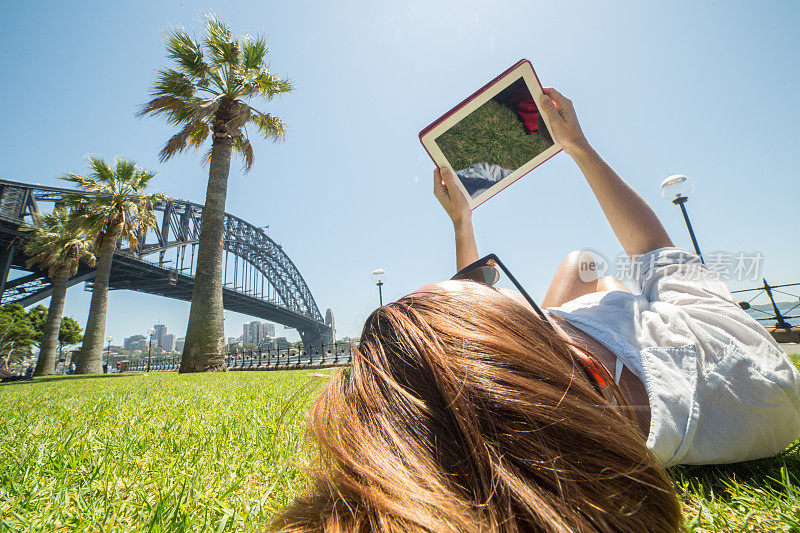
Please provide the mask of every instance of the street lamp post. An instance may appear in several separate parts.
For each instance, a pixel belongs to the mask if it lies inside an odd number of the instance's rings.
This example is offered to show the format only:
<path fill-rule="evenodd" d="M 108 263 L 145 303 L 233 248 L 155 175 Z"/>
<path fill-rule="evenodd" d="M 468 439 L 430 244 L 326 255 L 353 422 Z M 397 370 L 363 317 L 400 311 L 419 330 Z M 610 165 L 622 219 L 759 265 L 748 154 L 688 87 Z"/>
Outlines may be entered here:
<path fill-rule="evenodd" d="M 383 306 L 382 299 L 382 286 L 385 280 L 385 271 L 381 268 L 377 268 L 379 269 L 374 270 L 372 274 L 372 279 L 374 283 L 378 286 L 379 294 L 379 302 L 380 306 Z"/>
<path fill-rule="evenodd" d="M 106 360 L 106 365 L 108 368 L 109 363 L 110 351 L 110 346 L 111 342 L 113 339 L 111 336 L 107 336 L 106 340 L 107 340 L 108 345 L 107 343 Z"/>
<path fill-rule="evenodd" d="M 687 176 L 681 175 L 672 175 L 663 180 L 660 186 L 661 195 L 665 199 L 680 207 L 684 219 L 695 251 L 704 264 L 704 259 L 698 245 L 685 205 L 688 200 L 688 196 L 693 192 L 693 184 Z"/>
<path fill-rule="evenodd" d="M 150 361 L 151 355 L 152 341 L 152 337 L 155 331 L 154 329 L 148 329 L 147 334 L 148 332 L 149 344 L 148 348 L 147 367 L 147 372 L 150 372 Z"/>

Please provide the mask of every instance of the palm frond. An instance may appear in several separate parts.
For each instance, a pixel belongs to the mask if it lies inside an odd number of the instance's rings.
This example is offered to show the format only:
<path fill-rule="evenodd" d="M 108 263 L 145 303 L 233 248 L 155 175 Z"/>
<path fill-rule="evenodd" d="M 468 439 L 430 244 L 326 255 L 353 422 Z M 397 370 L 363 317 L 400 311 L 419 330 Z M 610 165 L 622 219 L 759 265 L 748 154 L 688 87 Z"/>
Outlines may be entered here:
<path fill-rule="evenodd" d="M 159 155 L 159 159 L 162 163 L 166 161 L 176 154 L 180 153 L 190 147 L 197 147 L 196 143 L 191 140 L 201 135 L 203 130 L 208 131 L 208 126 L 200 118 L 189 123 L 180 131 L 169 139 L 162 149 Z"/>
<path fill-rule="evenodd" d="M 140 168 L 136 168 L 134 173 L 131 175 L 130 184 L 130 188 L 136 193 L 140 193 L 146 189 L 150 180 L 151 180 L 156 176 L 156 172 Z"/>
<path fill-rule="evenodd" d="M 209 74 L 209 77 L 214 86 L 218 89 L 219 93 L 226 95 L 230 92 L 227 86 L 226 81 L 223 77 L 223 71 L 216 69 L 212 69 Z"/>
<path fill-rule="evenodd" d="M 211 130 L 210 126 L 204 122 L 193 131 L 188 141 L 189 145 L 190 145 L 194 148 L 199 148 L 208 137 Z"/>
<path fill-rule="evenodd" d="M 191 36 L 187 32 L 184 28 L 176 28 L 166 33 L 164 39 L 167 50 L 167 56 L 175 61 L 185 73 L 196 80 L 204 80 L 207 78 L 209 67 L 204 59 L 200 44 Z"/>
<path fill-rule="evenodd" d="M 241 46 L 242 58 L 242 67 L 246 70 L 261 70 L 264 65 L 264 60 L 269 50 L 265 39 L 260 36 L 256 38 L 249 36 L 245 36 L 242 40 Z"/>
<path fill-rule="evenodd" d="M 77 184 L 80 189 L 90 190 L 99 184 L 90 178 L 79 175 L 75 173 L 67 173 L 62 179 Z M 65 194 L 65 200 L 71 204 L 74 203 L 80 203 L 84 197 L 82 194 Z"/>
<path fill-rule="evenodd" d="M 212 159 L 213 149 L 213 143 L 212 145 L 204 155 L 202 161 L 203 165 L 210 165 L 211 159 Z"/>
<path fill-rule="evenodd" d="M 93 171 L 91 177 L 95 180 L 107 185 L 112 184 L 116 176 L 111 168 L 103 158 L 91 155 L 90 154 L 87 158 L 90 167 Z"/>
<path fill-rule="evenodd" d="M 173 96 L 184 100 L 188 99 L 195 95 L 196 88 L 191 79 L 185 74 L 172 69 L 160 69 L 156 71 L 156 81 L 152 92 L 152 96 Z"/>
<path fill-rule="evenodd" d="M 284 140 L 286 132 L 286 126 L 282 118 L 268 113 L 263 113 L 251 107 L 248 123 L 255 125 L 265 138 L 275 141 L 279 141 Z"/>
<path fill-rule="evenodd" d="M 170 95 L 156 97 L 144 104 L 136 114 L 137 119 L 147 115 L 151 115 L 156 116 L 165 114 L 170 122 L 175 122 L 174 118 L 183 115 L 183 109 L 187 103 L 180 98 Z"/>
<path fill-rule="evenodd" d="M 263 70 L 254 77 L 245 82 L 243 93 L 244 97 L 260 96 L 269 101 L 276 95 L 294 90 L 294 85 L 292 81 L 288 79 L 284 79 L 274 75 L 265 70 Z"/>
<path fill-rule="evenodd" d="M 254 155 L 252 146 L 249 140 L 244 135 L 240 134 L 234 138 L 233 146 L 233 150 L 242 156 L 244 171 L 249 172 L 252 167 L 254 159 Z"/>
<path fill-rule="evenodd" d="M 151 171 L 137 167 L 133 162 L 120 158 L 116 162 L 112 180 L 100 182 L 95 172 L 87 177 L 70 174 L 64 178 L 77 184 L 81 190 L 65 196 L 65 202 L 72 207 L 74 223 L 79 227 L 99 246 L 107 236 L 113 232 L 121 235 L 124 240 L 128 240 L 134 249 L 138 246 L 141 235 L 146 236 L 147 228 L 156 227 L 156 219 L 153 209 L 157 203 L 169 201 L 169 197 L 157 193 L 145 194 L 147 187 L 156 174 Z"/>
<path fill-rule="evenodd" d="M 25 242 L 24 249 L 28 257 L 27 263 L 28 267 L 37 267 L 46 270 L 49 277 L 54 278 L 59 272 L 63 272 L 70 276 L 74 275 L 77 271 L 81 261 L 92 267 L 95 263 L 95 257 L 92 250 L 92 238 L 80 226 L 76 225 L 73 213 L 67 208 L 59 207 L 49 214 L 42 214 L 34 216 L 34 225 L 21 228 L 25 232 L 29 233 L 31 238 Z"/>
<path fill-rule="evenodd" d="M 143 105 L 137 115 L 139 117 L 149 114 L 156 116 L 161 115 L 166 115 L 169 122 L 174 125 L 183 124 L 192 121 L 212 116 L 219 107 L 220 96 L 212 98 L 200 98 L 194 97 L 184 100 L 178 98 L 167 96 L 158 97 Z"/>
<path fill-rule="evenodd" d="M 136 172 L 136 168 L 135 164 L 131 161 L 121 158 L 116 159 L 116 167 L 114 176 L 116 180 L 122 181 L 126 181 L 131 180 Z"/>
<path fill-rule="evenodd" d="M 283 79 L 273 75 L 268 72 L 262 72 L 257 79 L 258 89 L 261 95 L 269 99 L 273 98 L 275 95 L 292 91 L 294 86 L 290 79 Z"/>
<path fill-rule="evenodd" d="M 234 68 L 239 65 L 240 59 L 240 53 L 238 43 L 232 36 L 230 28 L 213 14 L 206 15 L 205 29 L 206 33 L 204 41 L 205 46 L 212 56 L 212 65 L 218 68 L 225 68 L 229 69 Z"/>

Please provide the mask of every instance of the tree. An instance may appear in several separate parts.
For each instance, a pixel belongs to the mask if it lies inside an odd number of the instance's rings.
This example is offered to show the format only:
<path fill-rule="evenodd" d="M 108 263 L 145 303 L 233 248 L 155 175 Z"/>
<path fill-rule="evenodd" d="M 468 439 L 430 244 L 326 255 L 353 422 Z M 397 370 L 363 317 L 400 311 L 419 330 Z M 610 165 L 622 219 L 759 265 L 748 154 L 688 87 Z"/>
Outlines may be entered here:
<path fill-rule="evenodd" d="M 78 322 L 69 316 L 65 316 L 62 320 L 58 338 L 59 346 L 59 361 L 62 357 L 63 347 L 78 344 L 83 340 L 83 331 Z"/>
<path fill-rule="evenodd" d="M 46 325 L 48 310 L 49 309 L 40 304 L 28 310 L 27 314 L 32 326 L 36 333 L 36 344 L 38 345 L 42 342 L 43 333 Z"/>
<path fill-rule="evenodd" d="M 167 141 L 159 156 L 162 162 L 187 149 L 200 147 L 211 134 L 212 142 L 205 159 L 209 162 L 209 176 L 199 243 L 194 287 L 180 372 L 225 371 L 224 328 L 222 297 L 222 273 L 224 213 L 232 152 L 237 151 L 243 158 L 245 173 L 252 167 L 254 154 L 245 126 L 250 123 L 265 139 L 282 140 L 285 135 L 285 124 L 280 117 L 257 110 L 248 103 L 254 98 L 269 102 L 275 95 L 291 91 L 293 84 L 270 73 L 265 61 L 268 49 L 264 38 L 247 36 L 235 40 L 228 25 L 213 16 L 207 16 L 203 44 L 181 27 L 164 35 L 168 58 L 174 60 L 176 69 L 159 69 L 150 101 L 142 107 L 138 115 L 164 116 L 170 125 L 182 128 Z"/>
<path fill-rule="evenodd" d="M 234 353 L 242 351 L 244 348 L 241 343 L 236 342 L 229 345 L 229 352 Z"/>
<path fill-rule="evenodd" d="M 62 316 L 58 337 L 58 362 L 63 358 L 63 347 L 77 344 L 81 342 L 83 338 L 82 334 L 83 330 L 77 321 L 71 317 L 67 316 Z M 48 309 L 41 305 L 39 305 L 26 312 L 35 333 L 34 344 L 41 346 L 44 335 L 47 322 L 48 313 Z M 42 358 L 42 349 L 40 348 L 39 358 Z"/>
<path fill-rule="evenodd" d="M 29 257 L 27 263 L 29 267 L 35 266 L 46 271 L 53 284 L 51 300 L 47 312 L 41 305 L 34 308 L 28 313 L 34 329 L 42 333 L 37 340 L 40 344 L 40 353 L 33 376 L 52 375 L 55 370 L 63 310 L 69 278 L 75 275 L 82 260 L 90 267 L 96 263 L 92 248 L 92 239 L 81 227 L 68 209 L 61 207 L 55 209 L 51 214 L 37 215 L 34 219 L 34 225 L 26 228 L 31 237 L 25 244 L 25 250 Z"/>
<path fill-rule="evenodd" d="M 6 369 L 10 364 L 23 360 L 31 355 L 31 347 L 36 341 L 36 332 L 32 326 L 30 318 L 21 305 L 17 304 L 7 304 L 0 307 L 0 357 L 3 361 Z"/>
<path fill-rule="evenodd" d="M 144 194 L 155 173 L 138 167 L 131 161 L 119 157 L 112 168 L 102 158 L 89 156 L 88 161 L 92 172 L 86 177 L 70 173 L 64 179 L 76 184 L 81 191 L 66 197 L 66 201 L 73 207 L 77 223 L 93 238 L 97 262 L 96 274 L 94 279 L 91 302 L 80 356 L 76 366 L 76 374 L 102 373 L 102 357 L 106 320 L 109 279 L 114 253 L 120 241 L 129 241 L 131 250 L 137 250 L 140 242 L 145 240 L 148 229 L 158 227 L 152 208 L 155 203 L 168 200 L 166 196 L 159 194 Z"/>

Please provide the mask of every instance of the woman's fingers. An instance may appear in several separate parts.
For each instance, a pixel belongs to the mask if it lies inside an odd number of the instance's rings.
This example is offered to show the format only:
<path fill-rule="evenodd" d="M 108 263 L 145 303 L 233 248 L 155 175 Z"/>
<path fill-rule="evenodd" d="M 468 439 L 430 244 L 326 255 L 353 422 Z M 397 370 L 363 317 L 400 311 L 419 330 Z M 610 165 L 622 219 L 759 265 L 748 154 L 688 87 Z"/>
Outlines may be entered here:
<path fill-rule="evenodd" d="M 452 172 L 447 168 L 442 168 L 444 169 L 440 169 L 440 175 L 442 180 L 446 186 L 452 183 L 453 183 L 454 179 Z"/>
<path fill-rule="evenodd" d="M 446 187 L 443 179 L 441 169 L 437 168 L 433 171 L 434 185 L 434 194 L 437 199 L 441 200 L 446 197 L 447 193 Z"/>
<path fill-rule="evenodd" d="M 563 120 L 558 110 L 551 99 L 549 95 L 545 93 L 541 97 L 539 105 L 540 109 L 544 112 L 551 121 L 558 121 Z"/>
<path fill-rule="evenodd" d="M 453 222 L 462 221 L 468 219 L 470 211 L 468 202 L 458 189 L 458 185 L 455 183 L 456 175 L 448 168 L 438 168 L 434 170 L 434 194 L 437 199 Z"/>
<path fill-rule="evenodd" d="M 448 168 L 438 168 L 434 170 L 434 192 L 437 194 L 448 195 L 450 186 L 455 186 L 453 182 L 454 180 L 453 175 Z"/>
<path fill-rule="evenodd" d="M 553 87 L 547 87 L 543 88 L 543 92 L 552 99 L 555 104 L 556 108 L 560 111 L 567 107 L 571 106 L 572 102 L 565 96 Z"/>
<path fill-rule="evenodd" d="M 540 108 L 549 120 L 554 140 L 560 144 L 570 155 L 573 148 L 588 144 L 582 132 L 576 112 L 571 101 L 557 90 L 551 87 L 543 88 L 544 93 L 540 99 Z"/>
<path fill-rule="evenodd" d="M 551 99 L 555 105 L 555 108 L 563 119 L 567 122 L 577 122 L 577 115 L 571 100 L 552 87 L 543 88 L 545 95 Z M 552 118 L 549 114 L 547 118 Z"/>

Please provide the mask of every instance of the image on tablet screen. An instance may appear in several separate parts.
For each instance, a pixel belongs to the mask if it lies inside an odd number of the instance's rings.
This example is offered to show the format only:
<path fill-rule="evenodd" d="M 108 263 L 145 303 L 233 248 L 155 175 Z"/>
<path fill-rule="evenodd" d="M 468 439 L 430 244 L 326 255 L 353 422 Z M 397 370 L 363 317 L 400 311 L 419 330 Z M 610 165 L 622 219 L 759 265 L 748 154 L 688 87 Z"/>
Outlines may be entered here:
<path fill-rule="evenodd" d="M 533 97 L 524 81 L 520 78 L 494 97 L 472 112 L 434 140 L 462 182 L 468 193 L 475 198 L 550 147 L 553 143 Z"/>

